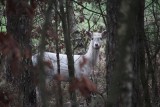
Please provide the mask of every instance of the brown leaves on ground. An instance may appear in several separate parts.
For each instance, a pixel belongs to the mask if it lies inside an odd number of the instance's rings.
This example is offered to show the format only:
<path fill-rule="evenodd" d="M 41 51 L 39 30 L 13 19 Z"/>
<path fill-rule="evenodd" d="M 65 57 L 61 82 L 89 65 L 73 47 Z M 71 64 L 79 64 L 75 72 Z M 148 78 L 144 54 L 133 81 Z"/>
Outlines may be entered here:
<path fill-rule="evenodd" d="M 69 91 L 71 92 L 77 89 L 79 90 L 82 95 L 82 96 L 86 97 L 86 98 L 90 96 L 91 93 L 97 93 L 97 91 L 96 84 L 95 84 L 86 76 L 82 76 L 81 79 L 75 78 L 71 81 L 71 83 L 69 87 Z"/>

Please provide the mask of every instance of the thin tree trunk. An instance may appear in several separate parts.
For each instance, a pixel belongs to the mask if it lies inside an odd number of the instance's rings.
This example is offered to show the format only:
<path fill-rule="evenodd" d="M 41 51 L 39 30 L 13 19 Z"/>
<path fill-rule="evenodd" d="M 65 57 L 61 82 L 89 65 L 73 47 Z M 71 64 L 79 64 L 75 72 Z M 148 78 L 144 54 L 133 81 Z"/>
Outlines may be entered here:
<path fill-rule="evenodd" d="M 55 26 L 54 31 L 55 29 L 55 36 L 54 34 L 55 38 L 56 46 L 57 62 L 57 69 L 59 75 L 60 73 L 60 66 L 59 51 L 59 45 L 57 44 L 59 44 L 58 29 L 58 12 L 57 14 L 58 10 L 58 1 L 56 0 L 55 4 L 54 2 L 55 12 Z M 56 106 L 59 107 L 63 107 L 63 98 L 61 85 L 61 81 L 57 81 L 58 83 L 58 91 L 57 89 L 58 92 L 57 97 L 56 101 L 57 100 Z"/>
<path fill-rule="evenodd" d="M 154 65 L 157 65 L 152 63 L 156 62 L 156 58 L 151 58 L 150 50 L 149 47 L 148 43 L 146 39 L 146 35 L 145 37 L 145 42 L 146 50 L 148 61 L 148 73 L 151 73 L 152 87 L 152 91 L 151 89 L 152 93 L 152 98 L 153 106 L 158 106 L 158 99 L 159 101 L 158 97 L 159 98 L 158 92 L 158 88 L 157 75 L 156 77 L 157 73 L 155 69 L 154 70 Z M 153 12 L 153 16 L 155 20 L 155 24 L 154 28 L 155 34 L 155 38 L 154 36 L 155 40 L 154 41 L 158 43 L 159 28 L 158 19 L 158 14 L 157 16 L 158 10 L 157 12 L 157 7 L 153 2 L 152 8 Z M 158 46 L 156 44 L 155 49 L 156 50 Z"/>
<path fill-rule="evenodd" d="M 134 73 L 133 90 L 133 97 L 132 95 L 133 102 L 132 106 L 135 107 L 143 107 L 144 106 L 144 102 L 142 101 L 144 101 L 143 96 L 141 93 L 143 93 L 143 91 L 141 87 L 142 87 L 141 83 L 140 74 L 138 67 L 139 65 L 138 64 L 138 60 L 139 60 L 137 56 L 138 52 L 137 45 L 138 41 L 137 40 L 137 36 L 134 36 L 133 39 L 133 47 L 132 45 L 133 53 L 133 62 L 132 60 Z"/>
<path fill-rule="evenodd" d="M 152 107 L 151 105 L 151 101 L 149 92 L 148 79 L 147 75 L 148 75 L 145 68 L 145 40 L 144 25 L 144 8 L 145 0 L 140 0 L 142 1 L 137 1 L 138 5 L 137 3 L 137 7 L 135 11 L 139 11 L 137 15 L 137 24 L 135 21 L 136 25 L 136 39 L 137 43 L 135 45 L 137 48 L 136 61 L 137 59 L 137 66 L 136 70 L 139 74 L 140 72 L 140 78 L 143 90 L 143 94 L 145 102 L 145 105 L 143 106 L 148 107 Z"/>
<path fill-rule="evenodd" d="M 42 107 L 48 107 L 48 98 L 46 93 L 46 89 L 45 86 L 46 88 L 45 78 L 46 78 L 44 66 L 43 59 L 43 54 L 45 50 L 45 43 L 47 35 L 47 31 L 51 21 L 51 15 L 53 7 L 53 0 L 48 0 L 48 7 L 45 13 L 45 20 L 42 30 L 42 34 L 40 42 L 39 50 L 40 54 L 38 58 L 38 62 L 40 73 L 39 80 L 38 78 L 39 82 L 40 93 L 41 95 L 40 94 L 41 99 Z"/>
<path fill-rule="evenodd" d="M 134 33 L 135 31 L 135 36 L 133 38 L 133 67 L 134 73 L 133 90 L 133 106 L 142 107 L 144 106 L 144 99 L 145 99 L 147 96 L 149 100 L 150 99 L 149 95 L 148 91 L 149 93 L 148 86 L 147 88 L 148 83 L 147 79 L 145 75 L 145 62 L 144 41 L 144 5 L 145 1 L 144 0 L 137 2 L 137 5 L 135 11 L 135 12 L 138 11 L 137 15 L 135 15 L 137 18 L 136 22 L 134 22 L 135 24 L 135 28 L 133 28 Z M 140 94 L 144 92 L 144 89 L 146 94 Z M 150 104 L 149 102 L 148 107 Z M 145 83 L 146 85 L 143 84 Z M 144 97 L 145 95 L 146 97 Z"/>
<path fill-rule="evenodd" d="M 68 38 L 66 34 L 66 38 L 67 38 L 69 39 L 65 41 L 70 43 L 67 43 L 66 42 L 66 46 L 68 44 L 68 50 L 70 50 L 67 55 L 68 57 L 69 55 L 68 60 L 70 60 L 71 57 L 71 61 L 69 61 L 68 62 L 68 67 L 69 65 L 70 63 L 71 65 L 69 66 L 72 66 L 73 67 L 70 67 L 69 74 L 69 75 L 71 79 L 71 81 L 73 80 L 75 72 L 74 74 L 74 65 L 73 52 L 71 42 L 71 35 L 75 30 L 76 32 L 76 27 L 77 29 L 76 24 L 74 14 L 73 2 L 70 0 L 66 0 L 66 9 L 67 19 L 67 23 L 68 27 L 67 25 L 68 31 Z M 73 101 L 72 106 L 73 107 L 77 107 L 77 102 L 76 102 L 77 100 L 75 90 L 74 92 L 70 92 L 70 99 Z M 67 52 L 67 49 L 66 50 Z"/>
<path fill-rule="evenodd" d="M 72 81 L 74 76 L 74 64 L 73 55 L 71 47 L 70 34 L 69 27 L 70 29 L 69 25 L 70 25 L 69 21 L 69 17 L 67 12 L 65 14 L 64 7 L 64 0 L 60 0 L 60 9 L 61 15 L 62 25 L 64 37 L 65 47 L 66 47 L 66 51 L 68 62 L 68 69 L 69 73 L 70 81 Z M 71 106 L 73 107 L 77 107 L 76 97 L 75 92 L 70 92 Z M 68 11 L 67 8 L 68 10 L 68 2 L 69 2 L 71 1 L 66 1 L 66 11 Z"/>

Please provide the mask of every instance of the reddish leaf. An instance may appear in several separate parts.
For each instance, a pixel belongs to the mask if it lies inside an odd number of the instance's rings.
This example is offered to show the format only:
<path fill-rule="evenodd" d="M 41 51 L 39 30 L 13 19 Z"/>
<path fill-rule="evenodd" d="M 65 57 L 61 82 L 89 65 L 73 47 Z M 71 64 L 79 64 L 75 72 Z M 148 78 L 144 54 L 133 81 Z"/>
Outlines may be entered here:
<path fill-rule="evenodd" d="M 1 43 L 0 47 L 0 51 L 1 51 L 3 55 L 6 55 L 10 53 L 15 53 L 15 54 L 18 58 L 20 55 L 20 54 L 17 42 L 14 40 L 12 36 L 9 35 L 11 34 L 0 33 L 0 45 Z"/>
<path fill-rule="evenodd" d="M 33 9 L 35 9 L 37 7 L 37 3 L 36 0 L 31 0 L 30 3 Z"/>
<path fill-rule="evenodd" d="M 61 44 L 59 47 L 59 49 L 64 49 L 64 44 Z"/>
<path fill-rule="evenodd" d="M 6 5 L 6 7 L 7 11 L 6 9 L 7 15 L 15 14 L 16 13 L 15 2 L 12 0 L 7 0 Z"/>
<path fill-rule="evenodd" d="M 88 59 L 84 56 L 82 56 L 82 60 L 79 62 L 80 70 L 88 61 Z"/>
<path fill-rule="evenodd" d="M 19 75 L 20 67 L 21 54 L 19 49 L 18 44 L 13 38 L 10 34 L 2 33 L 0 33 L 0 51 L 4 57 L 7 56 L 8 56 L 9 60 L 9 62 L 8 62 L 11 68 L 11 70 L 14 76 L 15 76 Z"/>
<path fill-rule="evenodd" d="M 88 77 L 84 76 L 82 76 L 80 80 L 76 78 L 74 79 L 73 80 L 71 83 L 69 87 L 69 91 L 71 91 L 71 92 L 77 89 L 79 90 L 82 95 L 82 96 L 86 97 L 90 96 L 91 93 L 97 93 L 97 89 L 95 84 L 90 80 L 89 81 Z"/>
<path fill-rule="evenodd" d="M 58 81 L 67 81 L 67 79 L 63 76 L 59 74 L 58 74 L 54 76 L 54 79 Z"/>
<path fill-rule="evenodd" d="M 53 69 L 53 65 L 51 61 L 47 60 L 49 61 L 43 61 L 44 65 L 51 69 Z"/>
<path fill-rule="evenodd" d="M 31 48 L 30 47 L 26 47 L 24 50 L 24 57 L 28 59 L 30 59 L 32 57 Z"/>
<path fill-rule="evenodd" d="M 14 14 L 19 15 L 20 15 L 24 14 L 30 16 L 28 17 L 32 18 L 34 14 L 34 6 L 33 2 L 32 5 L 29 5 L 28 2 L 22 0 L 22 1 L 8 0 L 7 0 L 6 4 L 7 2 L 7 7 L 6 5 L 7 9 L 7 14 L 8 16 L 12 15 L 16 15 Z"/>

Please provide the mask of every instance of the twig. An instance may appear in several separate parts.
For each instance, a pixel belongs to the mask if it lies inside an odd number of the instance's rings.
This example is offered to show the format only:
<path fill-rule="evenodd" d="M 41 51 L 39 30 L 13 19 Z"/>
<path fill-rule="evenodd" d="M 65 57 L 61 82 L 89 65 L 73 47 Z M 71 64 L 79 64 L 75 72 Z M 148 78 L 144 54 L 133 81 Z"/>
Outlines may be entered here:
<path fill-rule="evenodd" d="M 159 28 L 158 21 L 155 11 L 154 6 L 152 7 L 153 9 L 153 16 L 155 20 L 155 25 L 157 28 L 157 33 L 156 31 L 158 37 L 160 29 Z M 152 55 L 152 59 L 153 57 L 154 59 L 160 50 L 160 46 L 158 46 L 153 56 Z M 152 2 L 156 1 L 157 0 L 152 0 Z M 157 1 L 157 3 L 158 3 L 158 2 Z"/>
<path fill-rule="evenodd" d="M 106 20 L 104 16 L 105 16 L 102 10 L 100 2 L 98 3 L 99 9 L 100 11 L 105 25 L 107 28 L 107 24 Z"/>
<path fill-rule="evenodd" d="M 157 0 L 152 0 L 152 2 L 145 7 L 144 10 L 146 9 L 156 1 Z"/>
<path fill-rule="evenodd" d="M 89 32 L 91 28 L 90 26 L 90 23 L 89 22 L 91 18 L 93 15 L 93 13 L 92 13 L 89 18 L 89 19 L 86 18 L 88 25 L 89 30 L 88 28 Z"/>
<path fill-rule="evenodd" d="M 78 1 L 70 0 L 72 1 L 79 5 L 85 9 L 91 12 L 102 15 L 102 16 L 106 16 L 107 15 L 103 15 L 100 13 L 87 8 L 83 5 L 77 2 Z"/>
<path fill-rule="evenodd" d="M 97 23 L 100 18 L 100 15 L 99 17 L 96 21 Z M 92 26 L 90 27 L 93 28 L 96 24 L 96 23 Z"/>

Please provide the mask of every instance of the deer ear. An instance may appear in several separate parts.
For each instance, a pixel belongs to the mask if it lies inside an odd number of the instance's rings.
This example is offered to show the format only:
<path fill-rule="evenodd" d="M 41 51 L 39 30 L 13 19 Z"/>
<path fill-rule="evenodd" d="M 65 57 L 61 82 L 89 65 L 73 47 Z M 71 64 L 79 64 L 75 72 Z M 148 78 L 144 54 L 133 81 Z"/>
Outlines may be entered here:
<path fill-rule="evenodd" d="M 102 37 L 102 38 L 106 38 L 107 34 L 107 30 L 105 30 L 101 33 Z"/>
<path fill-rule="evenodd" d="M 92 38 L 92 34 L 93 36 L 92 32 L 88 31 L 85 31 L 85 33 L 88 37 L 89 35 L 89 38 Z"/>

